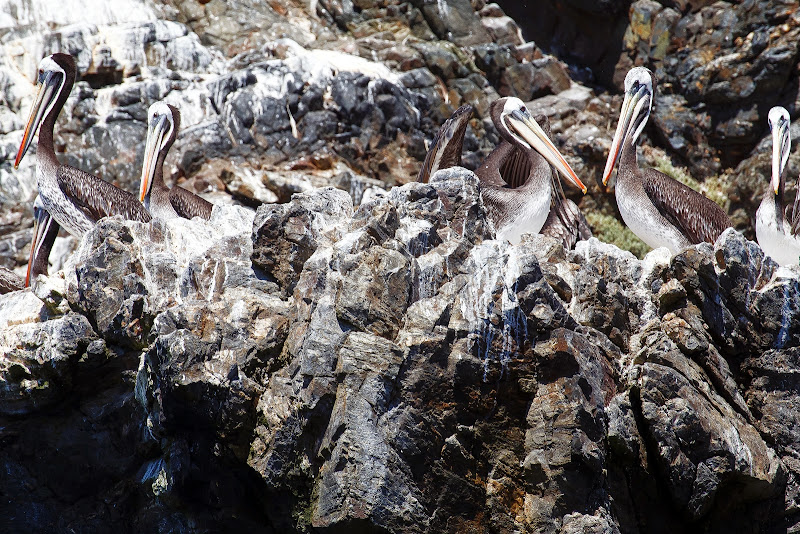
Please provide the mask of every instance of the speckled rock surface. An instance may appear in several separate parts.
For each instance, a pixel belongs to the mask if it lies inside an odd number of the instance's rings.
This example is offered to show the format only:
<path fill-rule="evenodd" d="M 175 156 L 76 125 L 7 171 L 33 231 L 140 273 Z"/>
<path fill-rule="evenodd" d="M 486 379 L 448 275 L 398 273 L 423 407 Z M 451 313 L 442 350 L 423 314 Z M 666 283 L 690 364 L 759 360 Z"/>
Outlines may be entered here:
<path fill-rule="evenodd" d="M 57 11 L 47 1 L 12 1 L 0 13 L 0 265 L 20 271 L 27 260 L 35 161 L 32 153 L 17 171 L 11 165 L 33 95 L 30 82 L 39 56 L 59 49 L 75 52 L 82 75 L 58 124 L 62 159 L 133 190 L 138 180 L 147 105 L 160 98 L 182 107 L 184 128 L 167 160 L 168 177 L 218 203 L 210 220 L 155 221 L 148 225 L 107 218 L 81 240 L 59 238 L 50 271 L 30 288 L 0 297 L 0 532 L 621 532 L 785 532 L 800 529 L 796 367 L 800 342 L 800 267 L 780 268 L 748 239 L 748 222 L 767 183 L 768 137 L 761 111 L 771 94 L 796 111 L 796 16 L 784 4 L 683 2 L 543 2 L 535 22 L 549 25 L 550 40 L 520 33 L 511 7 L 478 1 L 320 0 L 316 2 L 124 2 L 87 12 L 69 0 Z M 614 199 L 598 185 L 621 102 L 614 85 L 633 61 L 655 68 L 661 91 L 641 154 L 643 164 L 689 168 L 706 186 L 717 196 L 723 186 L 738 230 L 671 256 L 663 249 L 632 254 L 593 237 L 568 252 L 550 238 L 529 235 L 517 246 L 495 240 L 474 173 L 460 167 L 437 172 L 427 184 L 412 183 L 431 137 L 454 108 L 467 101 L 477 109 L 465 139 L 464 166 L 474 168 L 498 139 L 487 117 L 489 103 L 501 93 L 531 98 L 529 109 L 550 117 L 556 143 L 591 191 L 579 200 L 585 213 L 614 217 Z"/>
<path fill-rule="evenodd" d="M 517 246 L 495 240 L 472 172 L 456 168 L 437 172 L 428 184 L 411 183 L 372 197 L 354 211 L 350 195 L 325 188 L 297 195 L 279 211 L 216 207 L 211 221 L 157 221 L 151 225 L 109 219 L 90 232 L 65 270 L 39 280 L 33 289 L 1 296 L 4 356 L 0 360 L 4 487 L 17 488 L 3 503 L 4 530 L 167 528 L 195 532 L 236 527 L 258 532 L 307 532 L 354 528 L 369 532 L 558 531 L 654 532 L 692 529 L 777 531 L 793 526 L 799 472 L 793 457 L 795 416 L 781 416 L 797 403 L 795 390 L 786 385 L 800 340 L 800 268 L 780 268 L 735 230 L 727 230 L 714 245 L 697 245 L 672 257 L 661 248 L 640 259 L 592 237 L 568 253 L 548 237 L 530 236 Z M 284 232 L 264 239 L 273 218 Z M 59 491 L 60 498 L 36 492 L 40 484 Z M 94 445 L 92 457 L 80 456 L 87 439 Z"/>

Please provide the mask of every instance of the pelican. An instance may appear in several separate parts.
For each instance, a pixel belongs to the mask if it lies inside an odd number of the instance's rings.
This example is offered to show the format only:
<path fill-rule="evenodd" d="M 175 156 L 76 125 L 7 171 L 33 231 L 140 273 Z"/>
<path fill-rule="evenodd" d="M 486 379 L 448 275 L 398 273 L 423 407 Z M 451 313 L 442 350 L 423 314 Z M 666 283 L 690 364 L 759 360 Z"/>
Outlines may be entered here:
<path fill-rule="evenodd" d="M 150 106 L 148 113 L 148 134 L 144 157 L 140 187 L 140 199 L 152 216 L 165 219 L 181 217 L 190 218 L 198 216 L 210 220 L 213 204 L 183 188 L 176 186 L 170 189 L 163 182 L 163 164 L 167 154 L 176 138 L 180 123 L 180 112 L 173 106 L 159 102 Z"/>
<path fill-rule="evenodd" d="M 60 163 L 55 155 L 53 137 L 55 122 L 73 86 L 77 71 L 75 61 L 69 54 L 56 53 L 43 59 L 39 64 L 38 77 L 39 90 L 33 105 L 15 161 L 17 167 L 31 144 L 35 131 L 40 130 L 37 148 L 37 184 L 43 208 L 63 227 L 71 234 L 80 237 L 92 228 L 98 220 L 106 216 L 121 215 L 127 219 L 147 222 L 151 220 L 151 216 L 134 195 L 88 173 Z"/>
<path fill-rule="evenodd" d="M 724 230 L 732 225 L 730 219 L 716 203 L 699 193 L 668 176 L 652 168 L 640 169 L 637 162 L 636 143 L 649 118 L 655 89 L 652 73 L 644 67 L 635 67 L 628 72 L 625 81 L 625 94 L 621 114 L 603 176 L 603 184 L 607 185 L 614 167 L 619 161 L 619 168 L 615 194 L 619 210 L 625 223 L 640 239 L 653 248 L 664 247 L 675 253 L 693 244 L 704 242 L 713 243 Z"/>
<path fill-rule="evenodd" d="M 800 264 L 800 182 L 792 208 L 783 205 L 785 183 L 784 174 L 791 146 L 790 127 L 790 117 L 788 111 L 782 107 L 774 107 L 769 111 L 768 119 L 773 139 L 771 189 L 767 191 L 756 213 L 756 231 L 757 241 L 764 251 L 781 265 Z"/>
<path fill-rule="evenodd" d="M 0 268 L 0 294 L 16 291 L 30 286 L 30 281 L 40 274 L 48 274 L 48 259 L 51 249 L 59 230 L 59 226 L 44 209 L 40 197 L 37 196 L 34 203 L 34 218 L 33 235 L 26 276 L 24 279 L 15 273 L 4 268 Z"/>
<path fill-rule="evenodd" d="M 48 275 L 48 263 L 51 250 L 60 228 L 59 224 L 51 217 L 44 207 L 41 197 L 37 195 L 34 204 L 34 218 L 33 235 L 26 276 L 24 283 L 24 287 L 29 287 L 32 281 L 40 274 Z"/>
<path fill-rule="evenodd" d="M 457 109 L 439 130 L 427 154 L 416 181 L 426 183 L 437 170 L 449 168 L 455 166 L 460 166 L 463 142 L 467 126 L 473 112 L 472 106 L 465 104 Z"/>
<path fill-rule="evenodd" d="M 541 126 L 534 120 L 521 100 L 513 97 L 499 99 L 492 104 L 490 110 L 492 119 L 503 140 L 487 157 L 476 172 L 481 182 L 483 199 L 497 232 L 497 239 L 507 239 L 513 244 L 518 243 L 523 233 L 538 233 L 543 227 L 551 210 L 553 173 L 551 165 L 569 181 L 585 193 L 586 188 L 557 149 Z"/>

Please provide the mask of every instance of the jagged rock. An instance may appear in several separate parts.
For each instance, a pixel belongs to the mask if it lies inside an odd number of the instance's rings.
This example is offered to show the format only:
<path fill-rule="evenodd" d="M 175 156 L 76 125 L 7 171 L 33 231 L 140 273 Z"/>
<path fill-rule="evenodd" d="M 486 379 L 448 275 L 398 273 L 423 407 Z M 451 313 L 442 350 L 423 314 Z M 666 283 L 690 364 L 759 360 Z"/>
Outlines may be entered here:
<path fill-rule="evenodd" d="M 58 124 L 58 149 L 66 161 L 135 190 L 147 105 L 162 98 L 183 108 L 183 128 L 165 166 L 170 179 L 216 200 L 212 220 L 156 220 L 148 225 L 106 218 L 81 240 L 59 238 L 49 277 L 39 277 L 32 288 L 0 297 L 0 514 L 4 531 L 44 531 L 451 532 L 772 532 L 797 530 L 800 489 L 793 374 L 800 338 L 800 267 L 780 268 L 736 230 L 671 256 L 662 248 L 639 258 L 597 239 L 580 242 L 573 252 L 542 236 L 526 236 L 518 246 L 495 240 L 474 173 L 460 167 L 440 171 L 426 184 L 412 182 L 430 139 L 455 106 L 467 101 L 477 109 L 465 140 L 464 164 L 474 168 L 497 140 L 486 113 L 502 82 L 528 99 L 531 112 L 548 114 L 556 143 L 593 192 L 580 202 L 588 214 L 614 206 L 597 186 L 622 98 L 602 92 L 636 59 L 656 68 L 661 90 L 646 137 L 711 173 L 730 164 L 716 152 L 728 142 L 741 142 L 730 162 L 758 147 L 740 169 L 732 201 L 743 222 L 767 185 L 769 137 L 755 117 L 769 94 L 795 101 L 793 59 L 796 15 L 784 6 L 689 2 L 575 2 L 543 2 L 519 21 L 546 31 L 522 44 L 501 7 L 476 1 L 323 0 L 310 3 L 231 1 L 162 3 L 156 8 L 129 0 L 121 10 L 93 9 L 79 22 L 63 10 L 53 28 L 40 21 L 42 2 L 29 11 L 13 0 L 17 15 L 0 7 L 4 36 L 0 53 L 0 205 L 1 264 L 20 270 L 26 262 L 35 157 L 10 169 L 31 99 L 30 82 L 39 55 L 56 49 L 76 52 L 82 76 Z M 644 149 L 649 165 L 668 157 Z M 575 59 L 605 70 L 580 70 Z M 700 64 L 691 50 L 712 55 Z"/>
<path fill-rule="evenodd" d="M 2 390 L 0 412 L 4 415 L 22 416 L 47 408 L 66 398 L 74 389 L 75 373 L 90 365 L 94 365 L 105 356 L 105 343 L 96 334 L 85 316 L 56 307 L 55 303 L 43 301 L 29 290 L 10 293 L 0 296 L 2 300 L 2 333 L 0 337 L 0 347 L 4 356 L 0 367 Z"/>
<path fill-rule="evenodd" d="M 135 385 L 140 452 L 127 459 L 141 465 L 137 488 L 167 508 L 189 502 L 213 503 L 220 514 L 236 513 L 244 524 L 258 526 L 258 513 L 266 514 L 271 529 L 296 529 L 292 517 L 305 513 L 306 528 L 360 528 L 410 532 L 461 528 L 475 521 L 474 510 L 486 510 L 476 524 L 486 528 L 534 532 L 586 528 L 626 531 L 638 524 L 635 510 L 642 509 L 671 527 L 718 522 L 729 505 L 740 523 L 747 511 L 776 505 L 796 468 L 758 434 L 783 423 L 768 416 L 753 379 L 745 390 L 737 378 L 740 361 L 754 378 L 773 360 L 741 359 L 768 343 L 798 344 L 795 322 L 778 325 L 769 321 L 739 337 L 736 346 L 720 342 L 713 305 L 746 312 L 748 302 L 779 289 L 785 303 L 800 298 L 796 270 L 779 270 L 737 233 L 729 229 L 713 247 L 701 244 L 671 258 L 662 248 L 641 260 L 593 238 L 566 255 L 551 239 L 533 236 L 516 246 L 494 240 L 474 173 L 453 167 L 436 173 L 428 184 L 411 183 L 366 200 L 354 213 L 348 193 L 328 188 L 298 195 L 286 206 L 261 208 L 256 218 L 240 208 L 215 208 L 212 221 L 155 221 L 151 226 L 109 219 L 87 235 L 67 276 L 67 290 L 43 285 L 31 299 L 64 311 L 87 327 L 91 341 L 66 357 L 83 377 L 108 359 L 108 351 L 139 354 Z M 249 259 L 269 256 L 283 290 L 254 276 Z M 30 367 L 25 378 L 9 363 L 5 377 L 10 395 L 24 383 L 47 376 L 42 368 Z M 6 405 L 28 410 L 52 405 L 77 387 L 69 384 L 40 399 Z M 269 510 L 252 500 L 233 500 L 248 469 Z M 143 326 L 141 336 L 124 329 L 133 313 Z M 25 324 L 31 332 L 45 332 L 55 320 Z M 216 525 L 218 520 L 199 512 L 191 516 L 201 524 Z M 225 260 L 212 266 L 197 263 L 197 254 Z M 775 524 L 758 514 L 745 520 L 753 526 Z M 274 218 L 275 239 L 264 242 L 264 230 Z M 273 251 L 284 240 L 294 248 L 292 253 Z M 142 309 L 124 304 L 134 297 Z M 153 519 L 142 511 L 143 524 Z"/>
<path fill-rule="evenodd" d="M 519 27 L 513 19 L 507 16 L 497 4 L 491 3 L 480 10 L 481 22 L 484 27 L 492 38 L 493 41 L 499 44 L 523 45 L 524 41 Z"/>
<path fill-rule="evenodd" d="M 331 188 L 307 194 L 295 195 L 290 203 L 279 205 L 266 205 L 259 207 L 253 227 L 253 263 L 279 282 L 288 294 L 293 291 L 305 263 L 315 252 L 320 242 L 336 238 L 336 233 L 341 231 L 340 225 L 348 218 L 352 216 L 353 207 L 349 196 L 342 192 Z"/>

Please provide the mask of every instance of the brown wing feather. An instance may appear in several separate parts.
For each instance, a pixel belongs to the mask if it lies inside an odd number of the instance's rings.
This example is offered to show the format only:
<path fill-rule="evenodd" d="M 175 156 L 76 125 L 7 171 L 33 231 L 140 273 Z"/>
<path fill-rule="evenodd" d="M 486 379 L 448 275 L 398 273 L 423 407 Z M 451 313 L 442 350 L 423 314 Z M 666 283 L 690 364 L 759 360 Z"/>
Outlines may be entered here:
<path fill-rule="evenodd" d="M 480 167 L 475 171 L 481 183 L 501 187 L 508 187 L 509 185 L 506 180 L 507 176 L 502 173 L 506 166 L 510 167 L 511 173 L 520 173 L 521 169 L 518 163 L 514 163 L 507 165 L 510 159 L 515 159 L 515 152 L 521 152 L 512 144 L 506 141 L 502 141 L 484 160 Z M 517 177 L 512 179 L 516 181 Z"/>
<path fill-rule="evenodd" d="M 658 210 L 668 221 L 676 227 L 694 244 L 702 242 L 714 243 L 721 233 L 727 228 L 732 226 L 730 219 L 716 203 L 703 195 L 655 169 L 646 168 L 640 170 L 644 175 L 642 181 L 645 192 Z"/>
<path fill-rule="evenodd" d="M 547 236 L 552 237 L 560 241 L 568 250 L 574 247 L 576 241 L 589 239 L 592 235 L 591 229 L 582 213 L 574 202 L 568 199 L 564 199 L 551 209 L 547 219 L 540 233 Z"/>
<path fill-rule="evenodd" d="M 206 220 L 210 219 L 213 206 L 213 204 L 193 193 L 179 186 L 175 186 L 170 189 L 169 198 L 171 204 L 177 213 L 182 217 L 189 219 L 198 216 Z"/>
<path fill-rule="evenodd" d="M 60 188 L 87 216 L 95 222 L 106 216 L 121 215 L 124 219 L 146 222 L 151 221 L 151 216 L 134 195 L 82 170 L 63 165 L 58 170 L 56 177 Z"/>
<path fill-rule="evenodd" d="M 437 133 L 432 144 L 427 152 L 426 157 L 418 175 L 418 182 L 428 182 L 430 176 L 438 170 L 460 165 L 465 132 L 473 111 L 472 106 L 465 104 L 457 109 L 441 127 Z M 440 155 L 438 163 L 436 161 L 438 155 Z"/>
<path fill-rule="evenodd" d="M 515 189 L 525 184 L 529 177 L 531 172 L 531 165 L 527 152 L 515 146 L 510 155 L 500 167 L 500 174 L 503 179 L 510 188 Z"/>

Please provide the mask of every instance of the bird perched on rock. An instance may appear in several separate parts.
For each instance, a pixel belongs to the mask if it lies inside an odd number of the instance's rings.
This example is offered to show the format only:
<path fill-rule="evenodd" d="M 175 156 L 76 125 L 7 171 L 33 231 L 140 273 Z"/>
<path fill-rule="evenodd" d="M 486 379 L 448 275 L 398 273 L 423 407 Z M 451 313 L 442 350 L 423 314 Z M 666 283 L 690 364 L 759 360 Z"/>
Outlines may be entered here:
<path fill-rule="evenodd" d="M 166 219 L 180 217 L 191 219 L 196 216 L 209 220 L 214 205 L 201 197 L 179 186 L 168 188 L 163 181 L 163 165 L 170 148 L 175 141 L 180 124 L 180 112 L 172 105 L 159 102 L 150 106 L 148 113 L 148 134 L 144 157 L 140 187 L 140 199 L 152 216 Z"/>
<path fill-rule="evenodd" d="M 553 168 L 561 173 L 567 180 L 585 193 L 586 188 L 560 153 L 537 120 L 546 121 L 546 117 L 539 117 L 535 121 L 520 98 L 508 97 L 493 102 L 490 109 L 492 120 L 503 140 L 487 157 L 476 172 L 481 182 L 483 200 L 497 231 L 497 239 L 507 239 L 516 245 L 524 233 L 539 233 L 547 221 L 553 202 Z M 576 217 L 567 215 L 572 210 L 559 199 L 554 206 L 568 224 L 578 224 Z M 556 227 L 561 218 L 551 221 L 551 230 L 558 237 Z"/>
<path fill-rule="evenodd" d="M 75 59 L 68 54 L 56 53 L 43 59 L 39 64 L 38 77 L 39 90 L 33 105 L 15 161 L 15 167 L 19 165 L 31 143 L 35 132 L 39 131 L 37 150 L 37 184 L 43 207 L 60 225 L 73 235 L 80 237 L 92 228 L 98 220 L 106 216 L 120 215 L 124 218 L 149 223 L 151 216 L 134 195 L 84 171 L 60 163 L 55 154 L 53 137 L 55 122 L 73 86 L 77 72 Z"/>
<path fill-rule="evenodd" d="M 635 67 L 629 71 L 625 79 L 625 93 L 621 114 L 603 176 L 603 184 L 607 185 L 615 165 L 619 162 L 615 195 L 620 213 L 627 226 L 641 239 L 653 248 L 664 247 L 675 253 L 693 244 L 704 242 L 713 243 L 724 230 L 732 225 L 730 219 L 715 202 L 672 178 L 652 168 L 639 168 L 637 160 L 636 143 L 649 118 L 655 91 L 655 83 L 651 72 L 643 67 Z"/>
<path fill-rule="evenodd" d="M 800 264 L 800 183 L 798 183 L 798 191 L 792 205 L 784 205 L 785 171 L 791 147 L 790 118 L 788 111 L 782 107 L 774 107 L 769 111 L 768 119 L 773 139 L 771 185 L 767 191 L 757 211 L 755 224 L 757 240 L 764 252 L 782 265 Z"/>

